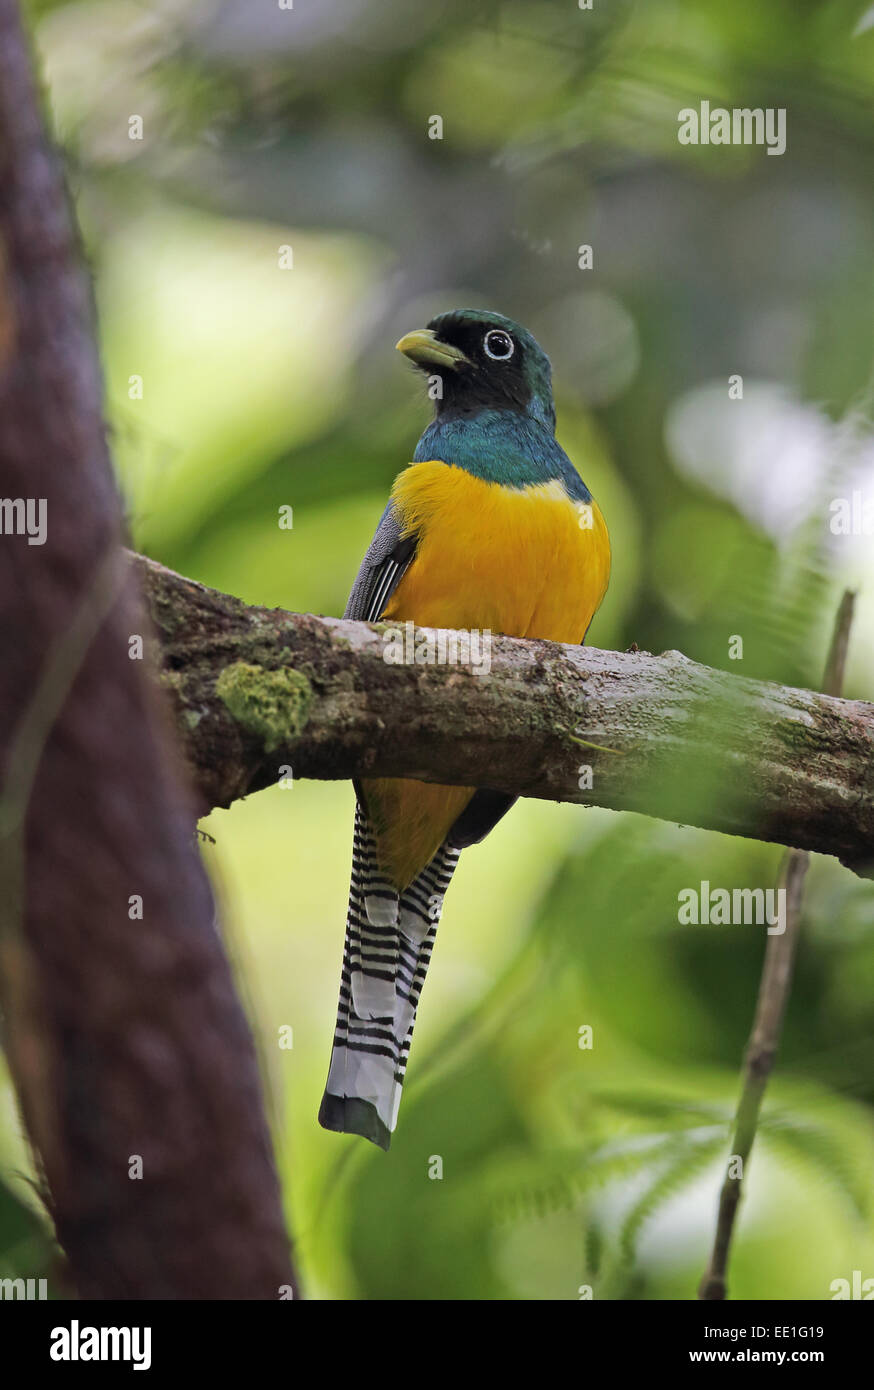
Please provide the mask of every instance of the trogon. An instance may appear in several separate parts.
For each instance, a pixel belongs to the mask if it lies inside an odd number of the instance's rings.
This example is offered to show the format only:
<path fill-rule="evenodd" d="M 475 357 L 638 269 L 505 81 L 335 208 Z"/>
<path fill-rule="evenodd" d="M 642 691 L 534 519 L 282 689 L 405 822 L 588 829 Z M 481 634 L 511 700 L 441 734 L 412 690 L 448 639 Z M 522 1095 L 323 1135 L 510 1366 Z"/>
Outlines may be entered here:
<path fill-rule="evenodd" d="M 581 644 L 606 591 L 610 568 L 609 535 L 600 510 L 556 438 L 550 361 L 533 336 L 508 318 L 490 311 L 455 310 L 402 337 L 396 348 L 427 374 L 436 416 L 421 436 L 410 464 L 396 477 L 389 501 L 359 571 L 344 616 Z M 481 840 L 512 805 L 514 797 L 485 789 L 392 779 L 374 779 L 357 782 L 353 860 L 337 1022 L 329 1073 L 318 1120 L 328 1129 L 359 1134 L 387 1150 L 396 1121 L 417 1006 L 433 947 L 443 899 L 462 849 Z"/>

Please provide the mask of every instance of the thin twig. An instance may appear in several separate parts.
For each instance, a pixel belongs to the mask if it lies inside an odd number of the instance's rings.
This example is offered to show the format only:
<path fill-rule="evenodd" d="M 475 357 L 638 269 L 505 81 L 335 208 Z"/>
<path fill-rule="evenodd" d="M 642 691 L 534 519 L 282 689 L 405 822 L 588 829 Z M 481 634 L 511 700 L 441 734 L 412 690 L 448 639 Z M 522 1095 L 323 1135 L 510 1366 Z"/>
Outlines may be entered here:
<path fill-rule="evenodd" d="M 699 1288 L 699 1299 L 717 1301 L 726 1299 L 728 1261 L 745 1171 L 754 1142 L 761 1106 L 779 1043 L 799 936 L 804 883 L 810 859 L 808 851 L 794 849 L 787 852 L 782 862 L 777 886 L 786 894 L 785 931 L 768 937 L 754 1021 L 745 1054 L 743 1085 L 735 1120 L 729 1168 L 721 1190 L 715 1235 L 710 1261 Z M 823 681 L 823 692 L 838 697 L 841 692 L 856 594 L 845 590 L 838 609 Z"/>

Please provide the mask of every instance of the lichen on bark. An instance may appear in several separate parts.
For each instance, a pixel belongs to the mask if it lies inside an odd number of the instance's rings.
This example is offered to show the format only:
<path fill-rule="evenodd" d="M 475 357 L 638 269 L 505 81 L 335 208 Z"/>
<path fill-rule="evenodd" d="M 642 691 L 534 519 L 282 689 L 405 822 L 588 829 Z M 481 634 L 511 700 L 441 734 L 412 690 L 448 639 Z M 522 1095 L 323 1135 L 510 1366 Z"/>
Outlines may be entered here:
<path fill-rule="evenodd" d="M 261 738 L 265 751 L 270 752 L 295 740 L 305 727 L 313 697 L 311 685 L 306 676 L 290 667 L 271 669 L 238 660 L 223 670 L 216 681 L 216 693 L 236 721 L 245 729 Z"/>

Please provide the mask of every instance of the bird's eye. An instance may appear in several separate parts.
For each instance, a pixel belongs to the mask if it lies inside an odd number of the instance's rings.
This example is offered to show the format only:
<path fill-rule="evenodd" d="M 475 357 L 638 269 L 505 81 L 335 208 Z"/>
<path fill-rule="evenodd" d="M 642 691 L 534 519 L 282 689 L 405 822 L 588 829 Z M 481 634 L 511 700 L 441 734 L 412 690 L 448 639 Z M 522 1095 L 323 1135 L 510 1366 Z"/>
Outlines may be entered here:
<path fill-rule="evenodd" d="M 486 355 L 497 361 L 505 361 L 511 358 L 515 349 L 514 341 L 509 334 L 501 330 L 492 329 L 485 336 L 483 345 Z"/>

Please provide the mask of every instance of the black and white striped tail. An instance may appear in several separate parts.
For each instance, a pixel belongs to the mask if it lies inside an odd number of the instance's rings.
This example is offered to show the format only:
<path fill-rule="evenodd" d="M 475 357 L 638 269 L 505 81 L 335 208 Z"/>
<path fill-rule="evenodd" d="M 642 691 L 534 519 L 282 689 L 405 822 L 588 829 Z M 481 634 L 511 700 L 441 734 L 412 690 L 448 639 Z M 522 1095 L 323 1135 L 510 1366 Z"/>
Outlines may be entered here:
<path fill-rule="evenodd" d="M 387 1150 L 395 1127 L 417 1006 L 432 951 L 444 896 L 461 851 L 444 845 L 412 884 L 400 895 L 378 871 L 375 836 L 360 804 L 356 808 L 352 873 L 337 1021 L 328 1079 L 319 1114 L 320 1124 L 327 1129 L 361 1135 Z"/>

